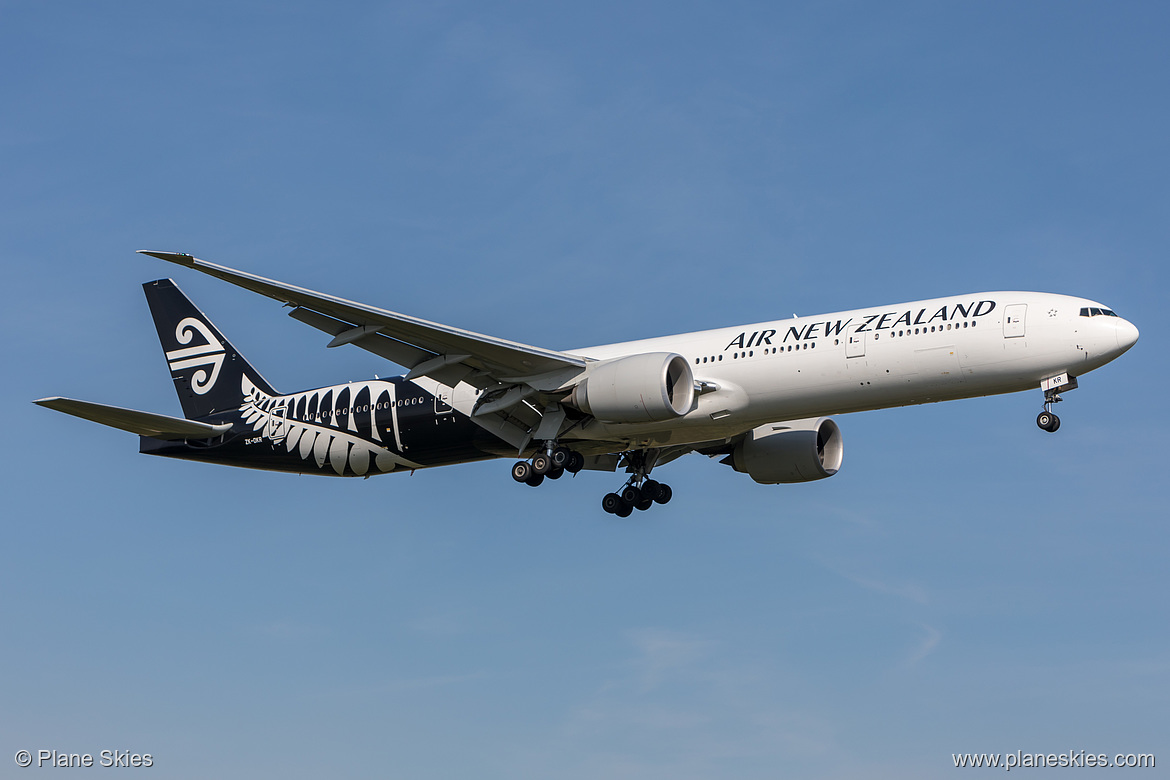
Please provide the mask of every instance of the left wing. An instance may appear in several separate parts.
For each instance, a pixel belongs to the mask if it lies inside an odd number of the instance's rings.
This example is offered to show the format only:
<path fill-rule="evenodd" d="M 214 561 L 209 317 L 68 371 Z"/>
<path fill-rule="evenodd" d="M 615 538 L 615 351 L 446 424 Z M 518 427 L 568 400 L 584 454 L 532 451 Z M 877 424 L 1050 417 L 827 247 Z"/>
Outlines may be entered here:
<path fill-rule="evenodd" d="M 503 385 L 529 385 L 536 391 L 551 390 L 569 381 L 584 370 L 586 361 L 583 357 L 509 341 L 439 324 L 294 286 L 200 260 L 188 254 L 140 250 L 144 254 L 196 270 L 295 307 L 289 315 L 332 335 L 331 347 L 351 343 L 410 369 L 407 379 L 427 376 L 449 386 L 465 381 L 482 388 Z"/>

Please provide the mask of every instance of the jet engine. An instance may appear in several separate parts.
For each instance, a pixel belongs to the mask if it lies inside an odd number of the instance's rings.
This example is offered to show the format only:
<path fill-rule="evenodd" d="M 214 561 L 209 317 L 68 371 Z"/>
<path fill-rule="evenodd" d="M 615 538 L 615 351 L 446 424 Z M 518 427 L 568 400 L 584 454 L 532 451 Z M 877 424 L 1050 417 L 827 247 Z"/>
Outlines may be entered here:
<path fill-rule="evenodd" d="M 602 421 L 617 423 L 643 423 L 670 420 L 684 415 L 691 409 L 695 395 L 693 373 L 687 360 L 676 353 L 646 353 L 599 362 L 592 366 L 586 378 L 577 385 L 565 401 L 569 405 L 587 413 Z"/>
<path fill-rule="evenodd" d="M 735 446 L 730 456 L 721 462 L 730 464 L 735 471 L 748 474 L 756 483 L 771 484 L 805 482 L 833 476 L 840 468 L 843 458 L 843 442 L 840 429 L 834 421 L 828 418 L 810 419 L 766 424 L 749 431 Z"/>

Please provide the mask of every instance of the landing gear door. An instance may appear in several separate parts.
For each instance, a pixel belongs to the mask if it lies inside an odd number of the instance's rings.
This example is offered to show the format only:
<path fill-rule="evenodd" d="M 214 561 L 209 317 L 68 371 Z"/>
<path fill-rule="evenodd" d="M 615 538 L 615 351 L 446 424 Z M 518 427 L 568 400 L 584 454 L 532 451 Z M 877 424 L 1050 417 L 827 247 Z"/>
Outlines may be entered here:
<path fill-rule="evenodd" d="M 865 357 L 865 348 L 866 336 L 865 332 L 858 333 L 857 331 L 860 325 L 849 326 L 846 332 L 846 358 Z"/>
<path fill-rule="evenodd" d="M 1017 338 L 1025 336 L 1025 324 L 1027 304 L 1014 304 L 1006 306 L 1003 328 L 1005 338 Z"/>

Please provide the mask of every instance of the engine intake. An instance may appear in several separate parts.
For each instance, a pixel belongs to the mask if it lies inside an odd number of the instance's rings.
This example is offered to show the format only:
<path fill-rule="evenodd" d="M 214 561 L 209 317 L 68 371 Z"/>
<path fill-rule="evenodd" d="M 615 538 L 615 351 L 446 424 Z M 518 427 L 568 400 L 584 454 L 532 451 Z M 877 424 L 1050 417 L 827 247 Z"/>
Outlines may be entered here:
<path fill-rule="evenodd" d="M 676 353 L 646 353 L 601 362 L 591 367 L 587 377 L 574 388 L 565 403 L 606 422 L 637 423 L 665 421 L 685 415 L 692 408 L 695 393 L 693 373 L 687 360 Z"/>
<path fill-rule="evenodd" d="M 758 427 L 747 433 L 723 462 L 731 464 L 735 471 L 748 474 L 758 484 L 771 484 L 804 482 L 825 478 L 837 474 L 843 459 L 843 442 L 840 428 L 829 417 L 773 423 Z"/>

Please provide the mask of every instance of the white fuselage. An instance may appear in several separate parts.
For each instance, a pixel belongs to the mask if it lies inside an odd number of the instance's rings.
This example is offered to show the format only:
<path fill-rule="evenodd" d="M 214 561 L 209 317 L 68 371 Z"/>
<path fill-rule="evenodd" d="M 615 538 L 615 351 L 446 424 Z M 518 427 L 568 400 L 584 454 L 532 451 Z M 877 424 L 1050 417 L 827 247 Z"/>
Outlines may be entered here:
<path fill-rule="evenodd" d="M 580 440 L 625 438 L 640 444 L 683 444 L 730 437 L 764 423 L 1020 391 L 1039 387 L 1041 380 L 1066 372 L 1077 377 L 1116 358 L 1137 341 L 1138 329 L 1117 315 L 1081 316 L 1084 310 L 1106 310 L 1101 304 L 1075 297 L 1033 292 L 987 292 L 760 323 L 573 350 L 575 354 L 598 360 L 650 352 L 674 352 L 688 358 L 696 380 L 715 388 L 698 396 L 690 413 L 672 421 L 631 425 L 593 421 L 566 436 Z"/>

